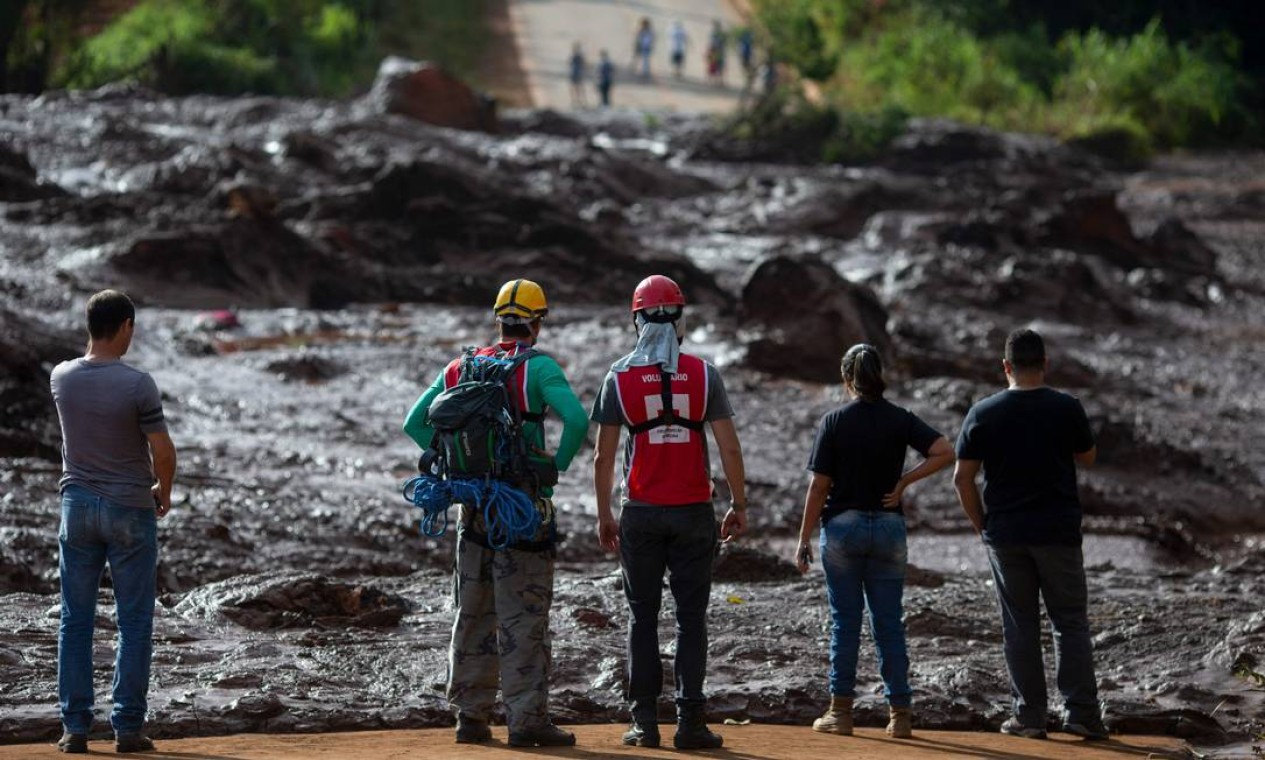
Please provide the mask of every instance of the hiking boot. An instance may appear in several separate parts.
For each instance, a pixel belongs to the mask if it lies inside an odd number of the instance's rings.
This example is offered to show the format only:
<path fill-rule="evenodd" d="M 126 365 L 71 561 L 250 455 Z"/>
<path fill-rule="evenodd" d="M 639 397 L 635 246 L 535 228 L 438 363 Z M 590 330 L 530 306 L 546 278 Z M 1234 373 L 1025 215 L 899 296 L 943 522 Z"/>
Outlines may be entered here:
<path fill-rule="evenodd" d="M 912 737 L 911 713 L 911 708 L 907 706 L 902 707 L 894 706 L 889 706 L 889 722 L 885 730 L 887 734 L 896 739 L 906 739 Z"/>
<path fill-rule="evenodd" d="M 678 717 L 677 728 L 674 738 L 674 747 L 678 749 L 713 749 L 720 748 L 723 744 L 723 737 L 709 730 L 702 707 L 689 706 L 678 710 Z"/>
<path fill-rule="evenodd" d="M 1031 739 L 1046 739 L 1047 735 L 1046 730 L 1042 727 L 1026 726 L 1020 722 L 1017 718 L 1011 717 L 1004 722 L 1000 729 L 1001 733 Z"/>
<path fill-rule="evenodd" d="M 488 721 L 463 717 L 459 715 L 457 719 L 455 738 L 456 743 L 482 743 L 492 740 L 492 734 Z"/>
<path fill-rule="evenodd" d="M 147 737 L 139 733 L 137 734 L 117 734 L 115 748 L 117 753 L 134 753 L 154 751 L 156 748 L 153 742 Z"/>
<path fill-rule="evenodd" d="M 65 731 L 57 743 L 58 750 L 63 753 L 88 753 L 87 738 L 86 734 L 75 734 Z"/>
<path fill-rule="evenodd" d="M 830 706 L 825 714 L 813 722 L 812 727 L 815 732 L 832 733 L 842 735 L 853 735 L 853 717 L 852 713 L 853 701 L 852 697 L 844 697 L 832 696 Z"/>
<path fill-rule="evenodd" d="M 1074 720 L 1069 719 L 1064 722 L 1062 730 L 1067 733 L 1073 734 L 1088 740 L 1104 740 L 1109 738 L 1109 732 L 1100 716 L 1089 716 L 1083 719 Z"/>
<path fill-rule="evenodd" d="M 516 747 L 544 747 L 573 746 L 576 742 L 574 734 L 559 728 L 551 723 L 547 723 L 537 727 L 509 732 L 508 745 Z"/>
<path fill-rule="evenodd" d="M 651 748 L 661 747 L 661 739 L 658 724 L 653 722 L 640 721 L 635 716 L 629 728 L 623 735 L 623 741 L 624 745 Z"/>

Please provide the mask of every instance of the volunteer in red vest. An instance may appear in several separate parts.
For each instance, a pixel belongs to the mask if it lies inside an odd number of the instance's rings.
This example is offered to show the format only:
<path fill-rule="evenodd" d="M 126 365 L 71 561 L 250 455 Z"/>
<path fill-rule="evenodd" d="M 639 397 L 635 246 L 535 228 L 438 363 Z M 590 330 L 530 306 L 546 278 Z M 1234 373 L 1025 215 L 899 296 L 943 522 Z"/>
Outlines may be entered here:
<path fill-rule="evenodd" d="M 499 686 L 504 705 L 510 746 L 573 746 L 574 735 L 552 725 L 547 708 L 551 646 L 548 622 L 553 593 L 556 531 L 551 488 L 541 487 L 534 498 L 542 517 L 541 527 L 530 541 L 501 550 L 491 548 L 482 512 L 462 506 L 456 547 L 455 590 L 456 613 L 450 652 L 448 699 L 457 717 L 456 742 L 479 743 L 492 739 L 489 721 Z M 589 421 L 557 361 L 543 353 L 534 353 L 517 368 L 510 384 L 516 407 L 521 413 L 527 448 L 539 459 L 549 459 L 559 472 L 566 470 L 585 438 Z M 493 307 L 500 332 L 498 343 L 478 350 L 478 354 L 512 356 L 535 346 L 549 305 L 539 284 L 521 278 L 504 284 Z M 442 370 L 408 414 L 403 430 L 424 450 L 430 446 L 434 431 L 427 416 L 433 399 L 458 382 L 460 357 Z M 555 454 L 547 455 L 543 421 L 548 410 L 557 413 L 565 425 Z"/>
<path fill-rule="evenodd" d="M 675 603 L 677 624 L 675 670 L 677 725 L 673 746 L 680 749 L 710 749 L 720 747 L 724 740 L 706 727 L 704 685 L 707 651 L 706 613 L 710 594 L 712 564 L 720 534 L 727 541 L 743 534 L 747 525 L 743 459 L 730 405 L 718 370 L 702 359 L 680 351 L 685 298 L 678 284 L 659 274 L 643 280 L 633 293 L 632 314 L 638 337 L 636 349 L 613 364 L 597 396 L 591 418 L 600 425 L 594 464 L 599 540 L 605 550 L 619 553 L 631 619 L 628 641 L 629 698 L 633 723 L 623 737 L 625 745 L 659 747 L 657 709 L 663 678 L 657 629 L 665 571 Z M 705 428 L 711 427 L 733 500 L 717 531 Z M 611 509 L 615 459 L 622 431 L 626 430 L 622 508 L 618 523 Z"/>

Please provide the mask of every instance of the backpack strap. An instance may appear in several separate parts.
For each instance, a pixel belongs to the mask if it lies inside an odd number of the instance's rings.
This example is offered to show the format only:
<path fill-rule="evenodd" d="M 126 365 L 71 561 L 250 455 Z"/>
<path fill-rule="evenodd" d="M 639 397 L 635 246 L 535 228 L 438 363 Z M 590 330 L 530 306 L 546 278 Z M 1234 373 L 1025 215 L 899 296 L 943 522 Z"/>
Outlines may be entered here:
<path fill-rule="evenodd" d="M 658 416 L 635 425 L 626 426 L 633 436 L 664 426 L 677 425 L 696 432 L 704 430 L 704 422 L 700 420 L 691 420 L 677 416 L 674 406 L 671 379 L 671 375 L 660 363 L 661 386 L 660 390 L 661 400 L 661 410 Z"/>

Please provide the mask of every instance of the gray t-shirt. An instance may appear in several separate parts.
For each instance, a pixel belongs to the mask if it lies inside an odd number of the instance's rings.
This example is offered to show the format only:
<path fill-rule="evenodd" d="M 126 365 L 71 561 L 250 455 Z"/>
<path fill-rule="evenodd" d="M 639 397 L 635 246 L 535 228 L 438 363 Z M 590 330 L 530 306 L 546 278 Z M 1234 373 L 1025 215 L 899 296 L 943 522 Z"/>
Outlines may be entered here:
<path fill-rule="evenodd" d="M 151 376 L 117 360 L 101 362 L 79 358 L 61 363 L 51 373 L 51 389 L 61 423 L 63 471 L 59 486 L 78 485 L 118 505 L 140 508 L 154 508 L 151 490 L 155 478 L 146 434 L 167 431 L 159 390 Z"/>
<path fill-rule="evenodd" d="M 599 424 L 628 426 L 628 421 L 624 418 L 618 395 L 617 379 L 613 371 L 608 372 L 595 400 L 590 419 Z M 703 417 L 703 422 L 712 422 L 718 420 L 732 418 L 734 414 L 719 371 L 710 363 L 704 362 L 706 368 L 708 392 Z M 624 495 L 624 505 L 639 505 L 640 503 L 627 499 L 627 488 L 626 483 L 631 461 L 632 446 L 625 440 L 624 451 L 624 483 L 620 485 Z"/>

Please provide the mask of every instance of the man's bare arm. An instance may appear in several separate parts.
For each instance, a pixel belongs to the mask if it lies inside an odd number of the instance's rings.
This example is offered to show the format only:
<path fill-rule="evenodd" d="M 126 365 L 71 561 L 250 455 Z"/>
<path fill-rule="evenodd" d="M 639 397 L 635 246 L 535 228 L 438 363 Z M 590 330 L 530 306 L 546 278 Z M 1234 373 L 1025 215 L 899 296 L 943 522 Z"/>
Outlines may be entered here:
<path fill-rule="evenodd" d="M 157 481 L 153 488 L 156 502 L 157 517 L 163 517 L 171 510 L 171 492 L 177 465 L 177 451 L 168 432 L 162 431 L 146 434 L 152 458 L 154 474 Z"/>
<path fill-rule="evenodd" d="M 954 485 L 963 510 L 972 524 L 977 534 L 981 533 L 984 525 L 984 510 L 976 481 L 976 477 L 982 465 L 982 461 L 978 460 L 958 459 L 954 474 Z"/>

